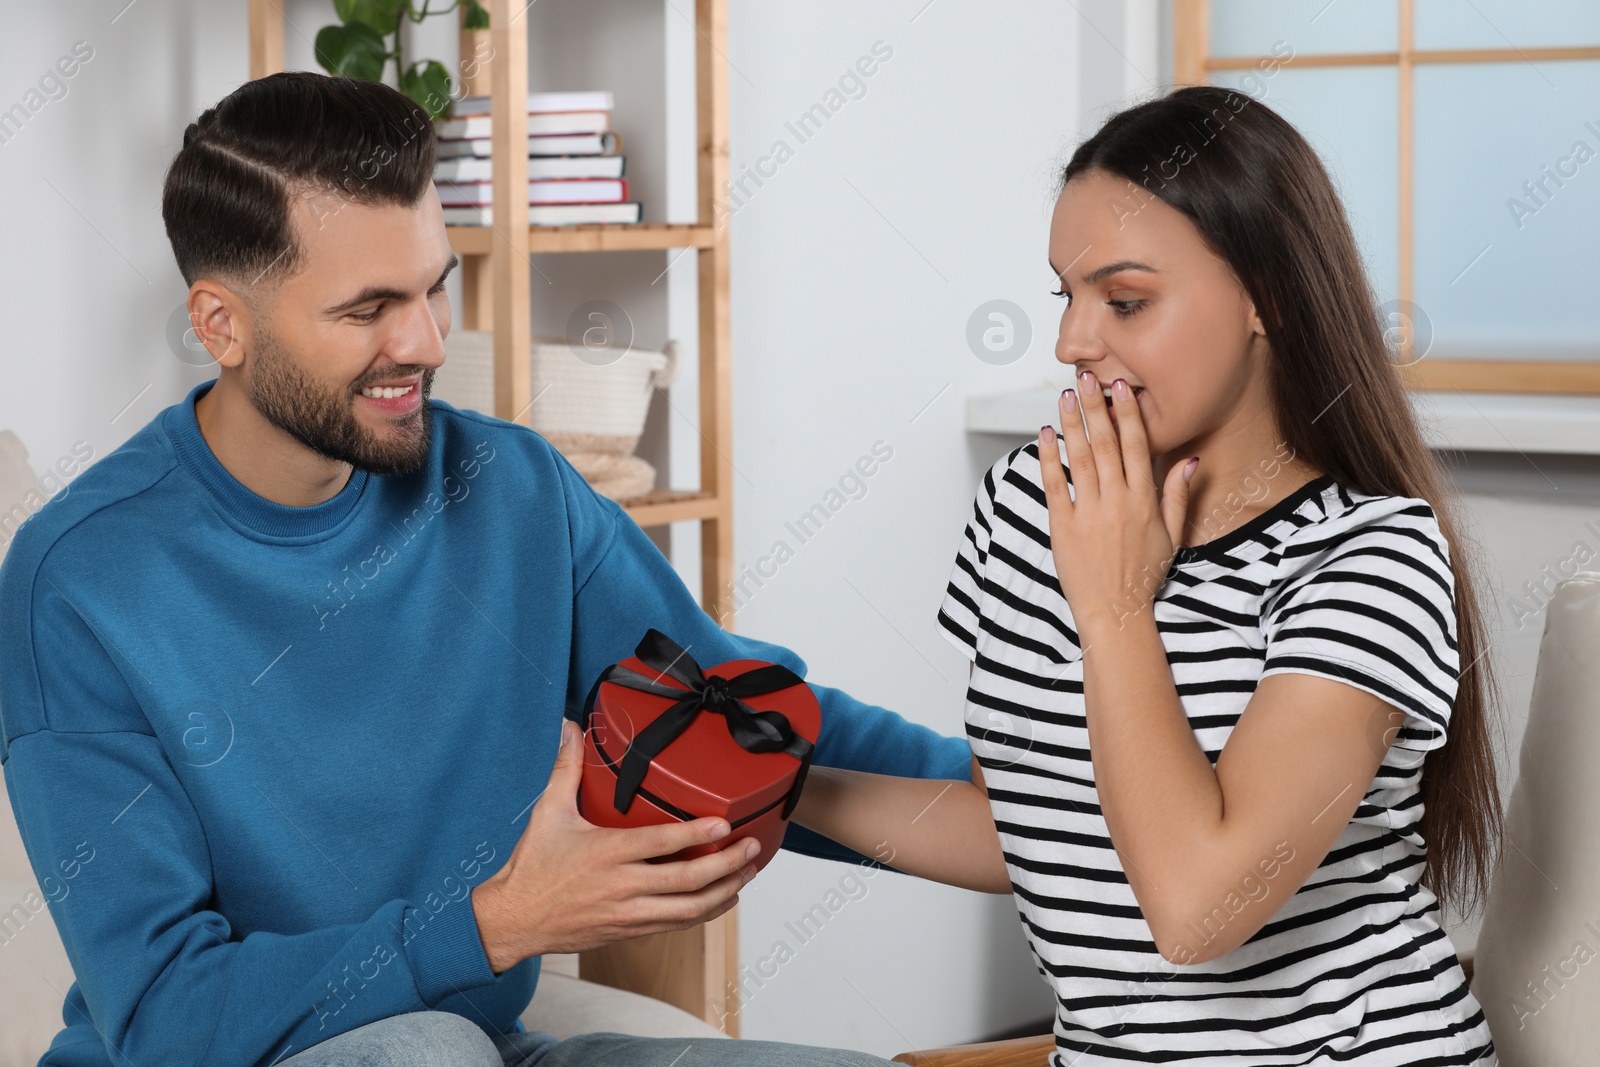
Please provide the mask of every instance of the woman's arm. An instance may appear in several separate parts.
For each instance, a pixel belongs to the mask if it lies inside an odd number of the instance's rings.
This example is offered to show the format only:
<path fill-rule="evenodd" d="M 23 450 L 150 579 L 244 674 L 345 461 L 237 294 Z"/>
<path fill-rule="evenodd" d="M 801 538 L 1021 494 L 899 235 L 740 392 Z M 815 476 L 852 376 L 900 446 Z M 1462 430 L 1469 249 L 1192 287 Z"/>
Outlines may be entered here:
<path fill-rule="evenodd" d="M 973 759 L 973 782 L 911 779 L 813 765 L 792 818 L 796 822 L 903 872 L 975 891 L 1010 894 L 1012 889 L 986 796 L 979 784 L 982 775 Z"/>
<path fill-rule="evenodd" d="M 1179 698 L 1152 608 L 1149 579 L 1165 574 L 1181 541 L 1188 509 L 1188 481 L 1198 457 L 1166 469 L 1159 492 L 1142 414 L 1125 385 L 1112 389 L 1119 425 L 1112 427 L 1099 384 L 1086 370 L 1081 413 L 1073 389 L 1061 396 L 1062 438 L 1043 426 L 1039 441 L 1053 560 L 1083 648 L 1085 716 L 1096 787 L 1107 829 L 1159 951 L 1172 963 L 1198 963 L 1219 957 L 1259 931 L 1319 866 L 1358 808 L 1405 716 L 1397 708 L 1339 677 L 1403 691 L 1390 658 L 1372 654 L 1376 641 L 1415 655 L 1442 657 L 1431 646 L 1450 646 L 1447 630 L 1421 636 L 1447 617 L 1449 571 L 1430 575 L 1445 593 L 1441 605 L 1423 609 L 1370 583 L 1356 582 L 1345 595 L 1364 602 L 1357 612 L 1327 601 L 1333 581 L 1370 570 L 1370 545 L 1352 534 L 1337 545 L 1348 562 L 1337 572 L 1323 559 L 1322 582 L 1304 585 L 1297 623 L 1275 637 L 1289 648 L 1304 644 L 1291 673 L 1264 672 L 1214 766 L 1201 748 Z M 1055 460 L 1064 446 L 1068 465 Z"/>
<path fill-rule="evenodd" d="M 1133 615 L 1085 619 L 1084 694 L 1092 763 L 1106 825 L 1159 950 L 1170 961 L 1186 965 L 1213 959 L 1243 943 L 1271 919 L 1319 865 L 1355 813 L 1403 716 L 1399 710 L 1354 686 L 1306 674 L 1275 674 L 1260 681 L 1213 768 L 1198 743 L 1180 702 L 1152 612 L 1143 609 Z"/>

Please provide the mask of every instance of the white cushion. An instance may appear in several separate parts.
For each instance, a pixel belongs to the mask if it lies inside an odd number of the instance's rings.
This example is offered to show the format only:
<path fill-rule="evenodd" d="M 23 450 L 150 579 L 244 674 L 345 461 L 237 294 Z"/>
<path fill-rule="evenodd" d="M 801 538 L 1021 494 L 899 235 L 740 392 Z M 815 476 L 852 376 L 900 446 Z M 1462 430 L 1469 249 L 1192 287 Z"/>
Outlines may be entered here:
<path fill-rule="evenodd" d="M 63 1001 L 75 978 L 47 905 L 30 873 L 25 880 L 0 879 L 0 977 L 0 1067 L 34 1067 L 62 1026 Z M 5 810 L 0 819 L 0 836 L 16 838 L 8 800 L 0 794 Z"/>
<path fill-rule="evenodd" d="M 61 1014 L 65 995 L 73 980 L 73 972 L 25 852 L 12 812 L 8 792 L 0 789 L 0 1067 L 34 1067 L 61 1026 Z M 27 460 L 27 451 L 14 431 L 0 431 L 0 560 L 4 557 L 19 519 L 30 517 L 44 503 L 41 487 Z"/>
<path fill-rule="evenodd" d="M 1582 572 L 1559 584 L 1548 604 L 1518 774 L 1508 807 L 1502 863 L 1488 900 L 1477 945 L 1473 991 L 1485 1010 L 1502 1067 L 1593 1067 L 1600 1048 L 1600 803 L 1600 642 L 1600 573 Z"/>
<path fill-rule="evenodd" d="M 36 476 L 28 463 L 28 453 L 22 442 L 12 430 L 0 431 L 0 561 L 4 558 L 16 528 L 43 505 L 45 496 Z"/>

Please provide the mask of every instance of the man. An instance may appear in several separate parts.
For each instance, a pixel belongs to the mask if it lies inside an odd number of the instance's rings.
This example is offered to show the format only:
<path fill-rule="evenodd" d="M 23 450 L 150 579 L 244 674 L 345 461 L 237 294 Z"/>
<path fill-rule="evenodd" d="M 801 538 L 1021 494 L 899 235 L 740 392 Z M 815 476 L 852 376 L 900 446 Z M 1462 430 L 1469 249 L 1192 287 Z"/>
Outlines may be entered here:
<path fill-rule="evenodd" d="M 563 1041 L 521 1032 L 541 956 L 698 924 L 731 908 L 745 879 L 746 842 L 716 818 L 648 830 L 597 829 L 578 815 L 575 712 L 603 667 L 628 655 L 647 627 L 668 633 L 703 665 L 746 657 L 805 667 L 789 650 L 725 633 L 706 616 L 641 530 L 529 429 L 427 400 L 451 318 L 444 283 L 454 264 L 432 180 L 434 132 L 419 109 L 383 85 L 290 72 L 243 85 L 189 127 L 167 177 L 162 208 L 195 329 L 221 371 L 161 414 L 22 527 L 0 572 L 0 760 L 33 868 L 67 890 L 49 896 L 77 977 L 45 1065 L 451 1064 L 670 1063 L 684 1045 L 604 1035 Z M 969 747 L 818 685 L 824 717 L 817 763 L 919 777 L 967 778 Z M 880 1062 L 857 1054 L 759 1042 L 708 1042 L 695 1062 Z M 785 845 L 842 860 L 863 857 L 793 826 Z M 705 839 L 732 843 L 700 860 L 647 863 Z"/>

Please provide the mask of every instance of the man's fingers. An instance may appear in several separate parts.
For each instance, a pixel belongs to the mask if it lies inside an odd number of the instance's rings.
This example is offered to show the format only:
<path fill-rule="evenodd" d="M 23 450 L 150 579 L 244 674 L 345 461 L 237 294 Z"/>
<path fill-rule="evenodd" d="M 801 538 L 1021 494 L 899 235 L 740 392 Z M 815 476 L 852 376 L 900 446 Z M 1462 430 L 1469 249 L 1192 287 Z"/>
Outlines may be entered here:
<path fill-rule="evenodd" d="M 650 859 L 671 855 L 686 848 L 702 844 L 714 844 L 727 838 L 732 830 L 726 820 L 717 817 L 648 827 L 619 829 L 612 832 L 617 848 L 617 856 L 621 861 Z"/>
<path fill-rule="evenodd" d="M 713 854 L 689 859 L 664 863 L 648 864 L 647 879 L 649 891 L 659 893 L 680 893 L 697 891 L 716 880 L 745 869 L 759 854 L 759 843 L 752 839 L 744 839 L 735 842 Z"/>
<path fill-rule="evenodd" d="M 578 809 L 577 797 L 582 776 L 583 752 L 584 741 L 581 729 L 571 720 L 563 719 L 556 758 L 545 787 L 537 802 L 542 807 L 553 805 L 576 814 Z"/>
<path fill-rule="evenodd" d="M 708 912 L 682 920 L 657 922 L 642 926 L 630 926 L 620 939 L 629 939 L 663 933 L 682 931 L 714 920 L 733 910 L 739 903 L 739 897 L 736 891 L 733 895 Z"/>
<path fill-rule="evenodd" d="M 709 919 L 741 890 L 746 882 L 742 872 L 734 872 L 692 893 L 660 894 L 645 898 L 650 902 L 644 912 L 647 917 L 644 921 L 686 925 L 694 925 Z"/>

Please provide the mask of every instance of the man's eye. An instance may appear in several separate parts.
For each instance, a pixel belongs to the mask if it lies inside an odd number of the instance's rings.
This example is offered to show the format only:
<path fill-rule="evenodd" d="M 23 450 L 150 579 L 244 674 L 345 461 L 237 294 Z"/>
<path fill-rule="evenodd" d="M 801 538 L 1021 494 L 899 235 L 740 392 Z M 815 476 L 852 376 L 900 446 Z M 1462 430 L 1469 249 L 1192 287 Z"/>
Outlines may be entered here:
<path fill-rule="evenodd" d="M 381 310 L 381 307 L 368 313 L 360 314 L 352 314 L 348 317 L 358 322 L 365 323 L 369 323 L 375 320 Z"/>

